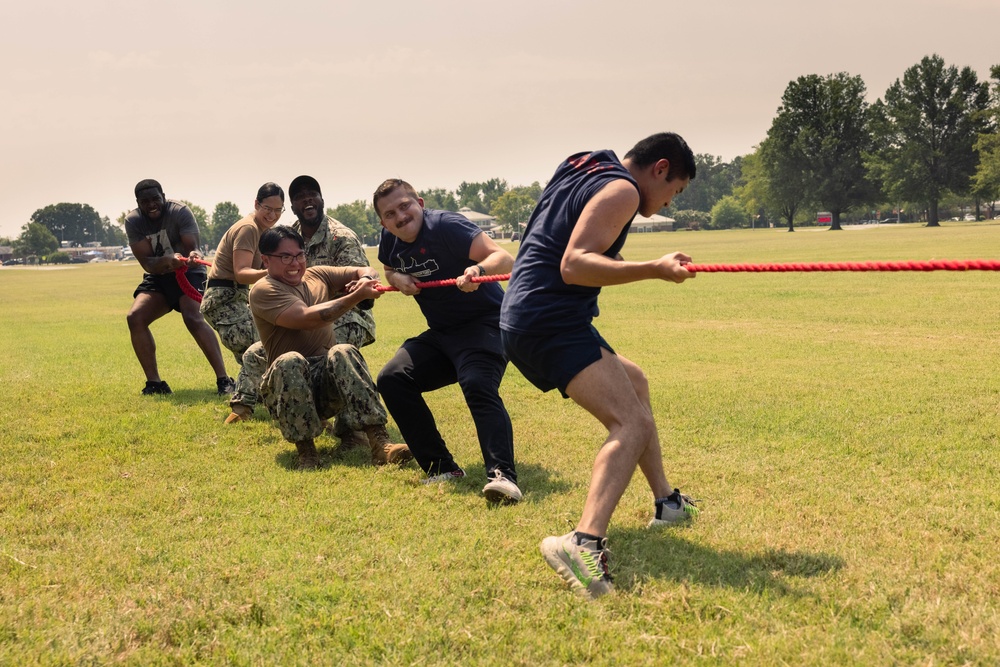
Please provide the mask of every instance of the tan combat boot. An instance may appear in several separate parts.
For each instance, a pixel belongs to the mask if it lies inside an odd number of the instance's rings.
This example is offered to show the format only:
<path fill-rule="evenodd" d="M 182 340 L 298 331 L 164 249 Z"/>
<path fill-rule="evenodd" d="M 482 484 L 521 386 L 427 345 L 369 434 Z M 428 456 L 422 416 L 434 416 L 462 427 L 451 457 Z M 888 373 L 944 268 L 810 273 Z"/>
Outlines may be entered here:
<path fill-rule="evenodd" d="M 319 460 L 318 453 L 315 447 L 313 439 L 309 438 L 295 443 L 298 454 L 298 468 L 301 470 L 307 470 L 319 467 Z"/>
<path fill-rule="evenodd" d="M 365 433 L 368 439 L 372 454 L 372 461 L 374 465 L 383 465 L 387 463 L 402 464 L 412 459 L 412 455 L 406 444 L 390 443 L 389 435 L 383 425 L 365 427 Z"/>
<path fill-rule="evenodd" d="M 225 420 L 224 424 L 230 424 L 244 422 L 251 420 L 253 415 L 253 411 L 245 405 L 237 404 L 232 407 L 232 412 Z"/>

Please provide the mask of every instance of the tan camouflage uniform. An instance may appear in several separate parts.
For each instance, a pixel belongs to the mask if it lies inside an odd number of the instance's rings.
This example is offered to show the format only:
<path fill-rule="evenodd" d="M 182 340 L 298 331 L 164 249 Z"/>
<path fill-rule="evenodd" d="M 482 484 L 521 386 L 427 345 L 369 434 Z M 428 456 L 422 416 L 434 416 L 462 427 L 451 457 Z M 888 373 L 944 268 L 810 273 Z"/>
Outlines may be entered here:
<path fill-rule="evenodd" d="M 307 267 L 318 266 L 371 266 L 360 240 L 352 230 L 330 216 L 326 216 L 324 222 L 306 243 L 306 253 Z M 256 342 L 246 349 L 241 361 L 242 365 L 236 380 L 236 390 L 229 405 L 235 410 L 239 406 L 244 406 L 252 412 L 258 400 L 257 389 L 267 368 L 266 354 L 262 343 Z M 375 321 L 371 310 L 362 310 L 355 307 L 334 322 L 337 342 L 350 344 L 360 348 L 375 342 Z M 349 430 L 338 418 L 336 426 L 336 435 L 343 435 Z M 301 234 L 301 224 L 297 219 L 291 227 Z"/>
<path fill-rule="evenodd" d="M 248 304 L 249 290 L 230 287 L 209 287 L 205 290 L 200 309 L 204 318 L 218 333 L 223 345 L 233 353 L 238 363 L 243 364 L 243 355 L 249 347 L 260 339 Z"/>
<path fill-rule="evenodd" d="M 260 395 L 270 414 L 277 422 L 283 436 L 287 441 L 296 443 L 317 437 L 323 431 L 322 420 L 337 415 L 349 429 L 361 431 L 370 426 L 385 426 L 387 415 L 378 397 L 373 380 L 359 351 L 353 345 L 337 344 L 326 355 L 307 358 L 296 352 L 285 353 L 278 357 L 264 375 L 260 388 Z"/>
<path fill-rule="evenodd" d="M 325 224 L 321 224 L 311 238 L 307 240 L 305 248 L 307 267 L 318 266 L 370 266 L 360 240 L 354 231 L 330 216 L 326 216 Z M 364 333 L 364 341 L 355 345 L 360 348 L 375 341 L 375 321 L 371 310 L 363 310 L 356 307 L 346 313 L 336 321 L 338 342 L 350 342 L 342 338 L 340 329 L 343 324 L 351 322 L 360 326 Z M 296 232 L 302 233 L 301 223 L 297 219 L 291 226 Z"/>

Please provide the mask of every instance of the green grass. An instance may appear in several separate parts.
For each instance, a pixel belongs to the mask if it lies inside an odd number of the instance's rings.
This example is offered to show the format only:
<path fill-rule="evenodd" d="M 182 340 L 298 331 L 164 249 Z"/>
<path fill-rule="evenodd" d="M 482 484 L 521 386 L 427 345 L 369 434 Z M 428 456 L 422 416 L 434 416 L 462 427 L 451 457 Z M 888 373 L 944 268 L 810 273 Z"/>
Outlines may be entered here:
<path fill-rule="evenodd" d="M 609 535 L 617 592 L 592 604 L 577 598 L 543 562 L 536 547 L 543 536 L 567 532 L 581 510 L 594 454 L 604 435 L 597 422 L 558 395 L 538 393 L 511 367 L 502 390 L 513 417 L 523 503 L 489 510 L 480 494 L 485 477 L 474 430 L 456 387 L 430 395 L 442 431 L 469 477 L 454 486 L 422 487 L 417 468 L 373 469 L 361 453 L 338 455 L 327 437 L 318 442 L 329 465 L 315 473 L 296 472 L 293 452 L 261 409 L 252 423 L 224 428 L 227 405 L 214 394 L 214 376 L 176 314 L 154 324 L 162 375 L 176 392 L 168 398 L 140 398 L 142 379 L 123 321 L 140 271 L 134 263 L 0 271 L 0 453 L 0 665 L 355 664 L 485 665 L 842 664 L 990 665 L 1000 663 L 1000 441 L 999 275 L 993 272 L 705 274 L 682 285 L 648 282 L 604 290 L 598 327 L 619 352 L 641 364 L 649 377 L 670 481 L 703 501 L 701 517 L 687 527 L 647 532 L 652 500 L 638 475 L 616 512 Z M 710 263 L 1000 257 L 1000 225 L 977 224 L 928 228 L 904 225 L 835 232 L 770 230 L 634 235 L 623 253 L 632 260 L 679 249 Z M 387 293 L 376 306 L 379 340 L 364 353 L 374 372 L 424 323 L 411 299 Z"/>

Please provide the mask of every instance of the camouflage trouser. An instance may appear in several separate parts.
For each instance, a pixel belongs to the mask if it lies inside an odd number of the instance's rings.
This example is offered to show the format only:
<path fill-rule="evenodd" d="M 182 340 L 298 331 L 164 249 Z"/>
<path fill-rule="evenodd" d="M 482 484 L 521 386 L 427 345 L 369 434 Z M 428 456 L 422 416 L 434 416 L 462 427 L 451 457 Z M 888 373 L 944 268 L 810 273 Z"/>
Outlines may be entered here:
<path fill-rule="evenodd" d="M 228 287 L 208 287 L 205 291 L 200 309 L 205 319 L 218 333 L 223 345 L 233 353 L 238 363 L 242 364 L 245 350 L 260 339 L 248 304 L 248 290 Z"/>
<path fill-rule="evenodd" d="M 258 389 L 267 368 L 266 353 L 262 343 L 257 342 L 248 347 L 242 358 L 242 365 L 236 380 L 236 390 L 230 402 L 230 407 L 243 406 L 252 411 L 259 400 Z M 359 324 L 351 322 L 335 328 L 335 332 L 338 343 L 344 343 L 352 345 L 358 348 L 373 342 L 372 337 L 364 327 Z M 339 435 L 346 433 L 349 429 L 338 424 L 335 432 Z"/>
<path fill-rule="evenodd" d="M 366 426 L 385 425 L 388 416 L 379 400 L 375 386 L 363 358 L 354 345 L 337 344 L 324 356 L 307 358 L 296 352 L 285 353 L 277 358 L 265 373 L 260 389 L 261 398 L 278 425 L 284 438 L 293 443 L 318 436 L 322 431 L 321 420 L 338 415 L 351 430 L 364 430 Z"/>

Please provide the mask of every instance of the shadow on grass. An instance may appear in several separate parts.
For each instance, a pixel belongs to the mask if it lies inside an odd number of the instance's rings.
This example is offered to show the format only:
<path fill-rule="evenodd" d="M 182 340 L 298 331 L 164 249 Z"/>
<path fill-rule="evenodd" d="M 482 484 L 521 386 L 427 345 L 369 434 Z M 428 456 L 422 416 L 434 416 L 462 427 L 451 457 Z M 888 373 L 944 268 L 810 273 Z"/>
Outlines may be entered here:
<path fill-rule="evenodd" d="M 802 595 L 791 586 L 788 577 L 809 578 L 840 570 L 846 565 L 842 558 L 832 554 L 776 549 L 766 549 L 758 553 L 713 549 L 692 543 L 677 533 L 684 531 L 683 527 L 659 529 L 638 529 L 612 532 L 612 563 L 617 561 L 620 566 L 616 575 L 616 586 L 627 591 L 640 587 L 643 581 L 652 578 L 753 591 L 757 593 L 774 592 L 783 595 Z"/>
<path fill-rule="evenodd" d="M 370 451 L 359 447 L 353 447 L 346 450 L 340 446 L 338 440 L 320 436 L 315 442 L 320 464 L 315 470 L 322 470 L 334 467 L 344 466 L 355 467 L 373 467 Z M 285 447 L 275 457 L 275 461 L 279 466 L 292 471 L 298 471 L 298 454 L 293 444 L 281 439 L 280 443 Z M 408 463 L 403 466 L 412 466 L 416 464 Z"/>
<path fill-rule="evenodd" d="M 562 493 L 570 489 L 572 485 L 564 481 L 552 478 L 549 470 L 536 464 L 517 463 L 517 484 L 523 493 L 522 503 L 533 503 L 539 501 L 548 495 Z M 488 481 L 484 463 L 462 466 L 467 475 L 456 483 L 452 483 L 455 492 L 476 495 L 482 495 L 482 488 Z"/>
<path fill-rule="evenodd" d="M 203 390 L 199 389 L 172 389 L 172 394 L 160 395 L 143 396 L 143 398 L 156 398 L 169 400 L 174 402 L 187 404 L 209 402 L 227 405 L 231 397 L 227 394 L 220 396 L 215 388 L 207 389 Z"/>

